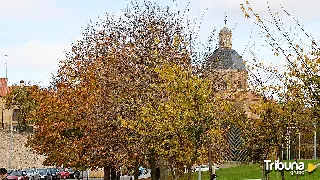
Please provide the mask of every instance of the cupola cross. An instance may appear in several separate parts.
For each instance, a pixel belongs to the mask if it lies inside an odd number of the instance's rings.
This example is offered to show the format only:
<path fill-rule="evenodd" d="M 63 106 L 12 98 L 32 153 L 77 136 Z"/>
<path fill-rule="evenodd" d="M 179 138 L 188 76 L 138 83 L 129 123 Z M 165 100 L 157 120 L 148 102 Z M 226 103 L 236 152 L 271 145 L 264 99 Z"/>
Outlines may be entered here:
<path fill-rule="evenodd" d="M 225 27 L 227 23 L 227 15 L 225 11 L 225 18 L 224 23 L 225 21 Z"/>

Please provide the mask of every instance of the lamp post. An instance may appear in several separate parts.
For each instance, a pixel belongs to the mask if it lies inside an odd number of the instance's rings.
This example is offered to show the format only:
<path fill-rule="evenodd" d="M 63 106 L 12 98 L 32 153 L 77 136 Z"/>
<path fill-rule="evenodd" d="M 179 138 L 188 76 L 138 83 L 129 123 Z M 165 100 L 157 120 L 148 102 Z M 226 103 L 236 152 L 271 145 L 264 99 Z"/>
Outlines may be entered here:
<path fill-rule="evenodd" d="M 316 123 L 314 123 L 314 129 L 315 127 L 314 136 L 314 159 L 318 158 L 317 157 L 316 148 Z"/>
<path fill-rule="evenodd" d="M 4 57 L 6 57 L 5 65 L 6 73 L 6 80 L 7 78 L 7 65 L 8 55 L 4 55 Z"/>
<path fill-rule="evenodd" d="M 201 180 L 201 165 L 199 165 L 198 172 L 198 180 Z"/>
<path fill-rule="evenodd" d="M 12 146 L 13 140 L 13 113 L 10 117 L 10 137 L 9 152 L 9 168 L 13 169 L 12 168 L 11 166 L 12 162 L 12 152 L 13 146 L 12 148 L 13 144 Z M 12 103 L 10 104 L 13 104 L 13 101 L 17 94 L 15 95 L 14 95 L 12 99 Z"/>
<path fill-rule="evenodd" d="M 299 161 L 301 159 L 301 155 L 300 157 L 301 153 L 300 154 L 301 150 L 301 136 L 300 131 L 298 135 L 299 135 L 299 151 L 298 155 Z"/>

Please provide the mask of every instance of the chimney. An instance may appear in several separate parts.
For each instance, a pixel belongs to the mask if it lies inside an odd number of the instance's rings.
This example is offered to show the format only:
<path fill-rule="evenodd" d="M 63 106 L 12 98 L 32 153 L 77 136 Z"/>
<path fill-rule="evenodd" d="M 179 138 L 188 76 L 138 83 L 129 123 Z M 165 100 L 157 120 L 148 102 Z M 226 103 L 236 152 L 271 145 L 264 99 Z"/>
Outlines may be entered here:
<path fill-rule="evenodd" d="M 21 80 L 20 83 L 20 87 L 24 87 L 24 85 L 25 85 L 23 80 Z"/>

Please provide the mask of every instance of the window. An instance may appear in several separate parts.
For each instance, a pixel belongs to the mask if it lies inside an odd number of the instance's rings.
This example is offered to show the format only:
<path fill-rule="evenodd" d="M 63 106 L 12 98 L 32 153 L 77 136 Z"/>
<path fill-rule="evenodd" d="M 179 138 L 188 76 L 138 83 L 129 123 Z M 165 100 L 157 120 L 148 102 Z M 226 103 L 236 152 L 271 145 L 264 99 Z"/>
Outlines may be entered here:
<path fill-rule="evenodd" d="M 243 89 L 242 83 L 239 79 L 238 83 L 238 87 L 239 89 Z"/>
<path fill-rule="evenodd" d="M 227 83 L 226 82 L 222 82 L 218 84 L 217 90 L 222 91 L 228 90 L 227 89 Z"/>
<path fill-rule="evenodd" d="M 13 114 L 13 120 L 12 118 L 13 121 L 18 122 L 19 118 L 19 109 L 14 109 Z"/>

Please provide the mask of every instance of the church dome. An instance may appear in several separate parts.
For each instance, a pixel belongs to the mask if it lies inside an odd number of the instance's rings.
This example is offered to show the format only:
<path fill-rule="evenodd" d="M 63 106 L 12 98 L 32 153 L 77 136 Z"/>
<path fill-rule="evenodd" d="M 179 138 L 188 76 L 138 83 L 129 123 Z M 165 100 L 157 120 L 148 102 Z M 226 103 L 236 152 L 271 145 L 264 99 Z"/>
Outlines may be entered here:
<path fill-rule="evenodd" d="M 205 64 L 205 69 L 231 69 L 242 70 L 246 71 L 246 68 L 243 61 L 241 56 L 234 50 L 232 49 L 219 48 L 215 50 L 207 60 Z"/>
<path fill-rule="evenodd" d="M 220 32 L 221 33 L 232 33 L 232 32 L 229 28 L 225 27 L 221 29 Z"/>

